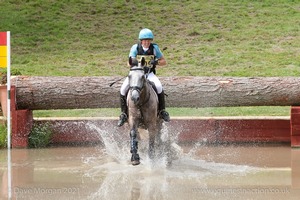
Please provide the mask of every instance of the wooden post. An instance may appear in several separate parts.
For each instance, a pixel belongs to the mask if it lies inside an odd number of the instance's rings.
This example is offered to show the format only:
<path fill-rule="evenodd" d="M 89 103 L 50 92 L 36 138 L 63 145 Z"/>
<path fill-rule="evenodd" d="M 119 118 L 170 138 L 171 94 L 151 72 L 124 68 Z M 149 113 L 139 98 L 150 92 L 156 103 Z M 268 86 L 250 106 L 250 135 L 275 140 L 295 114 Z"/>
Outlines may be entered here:
<path fill-rule="evenodd" d="M 292 106 L 291 109 L 290 126 L 291 124 L 291 146 L 294 147 L 300 147 L 300 106 Z"/>
<path fill-rule="evenodd" d="M 33 121 L 33 115 L 31 110 L 16 110 L 16 111 L 12 113 L 12 148 L 27 148 L 29 143 L 28 142 L 28 138 L 32 127 Z"/>
<path fill-rule="evenodd" d="M 32 127 L 33 121 L 33 116 L 32 111 L 27 109 L 25 110 L 16 110 L 16 87 L 12 85 L 11 92 L 11 117 L 12 125 L 11 144 L 12 148 L 27 148 L 28 146 L 28 137 L 30 133 Z"/>

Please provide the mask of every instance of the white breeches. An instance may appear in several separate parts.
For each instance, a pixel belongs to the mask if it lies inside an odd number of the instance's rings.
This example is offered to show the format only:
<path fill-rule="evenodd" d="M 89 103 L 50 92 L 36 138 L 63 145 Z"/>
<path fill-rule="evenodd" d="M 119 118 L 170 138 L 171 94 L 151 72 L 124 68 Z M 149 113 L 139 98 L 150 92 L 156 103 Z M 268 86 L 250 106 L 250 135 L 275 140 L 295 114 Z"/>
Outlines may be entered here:
<path fill-rule="evenodd" d="M 162 91 L 163 90 L 162 85 L 160 81 L 157 77 L 152 71 L 150 74 L 149 73 L 147 79 L 155 84 L 158 94 L 160 94 Z M 125 96 L 129 88 L 129 81 L 127 76 L 121 87 L 120 91 L 121 95 Z"/>

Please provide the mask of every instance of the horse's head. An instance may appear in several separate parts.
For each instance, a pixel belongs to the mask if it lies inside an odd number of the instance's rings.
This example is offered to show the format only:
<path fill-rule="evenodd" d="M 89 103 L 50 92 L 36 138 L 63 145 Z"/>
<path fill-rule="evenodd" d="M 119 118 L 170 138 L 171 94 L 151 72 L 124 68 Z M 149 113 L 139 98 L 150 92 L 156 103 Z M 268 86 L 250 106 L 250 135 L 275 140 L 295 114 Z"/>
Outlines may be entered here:
<path fill-rule="evenodd" d="M 139 102 L 141 93 L 144 87 L 146 80 L 144 69 L 145 61 L 143 58 L 140 63 L 134 58 L 129 57 L 129 63 L 131 66 L 129 74 L 129 84 L 131 92 L 131 100 L 136 104 L 140 103 Z"/>

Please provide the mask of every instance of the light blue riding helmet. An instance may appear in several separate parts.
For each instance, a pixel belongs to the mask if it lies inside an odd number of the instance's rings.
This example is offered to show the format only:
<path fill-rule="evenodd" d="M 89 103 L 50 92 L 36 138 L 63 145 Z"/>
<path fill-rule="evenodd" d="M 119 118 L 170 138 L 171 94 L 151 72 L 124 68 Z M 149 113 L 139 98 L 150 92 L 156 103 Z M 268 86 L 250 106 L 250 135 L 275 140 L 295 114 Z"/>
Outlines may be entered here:
<path fill-rule="evenodd" d="M 149 39 L 153 40 L 154 38 L 154 36 L 151 30 L 147 28 L 145 28 L 141 30 L 139 34 L 139 40 L 148 39 Z"/>

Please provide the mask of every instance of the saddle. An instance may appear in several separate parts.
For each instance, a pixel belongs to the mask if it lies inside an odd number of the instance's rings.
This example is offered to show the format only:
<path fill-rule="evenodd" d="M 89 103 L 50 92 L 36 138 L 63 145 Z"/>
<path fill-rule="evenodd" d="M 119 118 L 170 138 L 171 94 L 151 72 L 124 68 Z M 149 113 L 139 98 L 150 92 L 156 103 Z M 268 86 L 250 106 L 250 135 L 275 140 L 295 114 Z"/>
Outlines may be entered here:
<path fill-rule="evenodd" d="M 154 82 L 147 80 L 148 82 L 152 87 L 158 96 L 158 94 L 157 89 L 154 83 Z"/>

